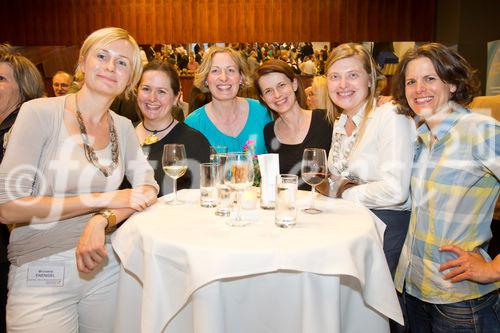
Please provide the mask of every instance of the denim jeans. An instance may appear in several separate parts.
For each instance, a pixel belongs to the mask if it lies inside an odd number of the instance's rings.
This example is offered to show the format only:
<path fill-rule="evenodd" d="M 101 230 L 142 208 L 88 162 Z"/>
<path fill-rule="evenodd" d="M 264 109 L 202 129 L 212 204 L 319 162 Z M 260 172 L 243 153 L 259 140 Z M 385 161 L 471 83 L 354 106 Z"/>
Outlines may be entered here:
<path fill-rule="evenodd" d="M 410 295 L 405 292 L 404 297 L 411 333 L 500 333 L 500 299 L 498 290 L 481 297 L 471 300 L 448 304 L 434 304 L 425 302 Z"/>

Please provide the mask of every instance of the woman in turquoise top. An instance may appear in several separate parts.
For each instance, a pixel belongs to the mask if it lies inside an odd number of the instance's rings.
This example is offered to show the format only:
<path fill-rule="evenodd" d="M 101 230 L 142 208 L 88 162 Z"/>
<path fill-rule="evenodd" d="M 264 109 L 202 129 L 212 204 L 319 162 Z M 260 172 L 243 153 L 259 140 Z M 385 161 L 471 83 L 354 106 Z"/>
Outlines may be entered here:
<path fill-rule="evenodd" d="M 211 47 L 207 53 L 195 76 L 194 85 L 203 92 L 210 92 L 213 101 L 196 110 L 186 118 L 185 123 L 191 127 L 201 132 L 209 141 L 211 145 L 220 145 L 227 146 L 229 151 L 243 151 L 243 146 L 250 140 L 254 141 L 254 153 L 259 154 L 266 153 L 263 132 L 263 127 L 273 119 L 265 107 L 255 100 L 237 96 L 240 87 L 248 86 L 250 82 L 246 63 L 235 50 L 227 47 Z"/>

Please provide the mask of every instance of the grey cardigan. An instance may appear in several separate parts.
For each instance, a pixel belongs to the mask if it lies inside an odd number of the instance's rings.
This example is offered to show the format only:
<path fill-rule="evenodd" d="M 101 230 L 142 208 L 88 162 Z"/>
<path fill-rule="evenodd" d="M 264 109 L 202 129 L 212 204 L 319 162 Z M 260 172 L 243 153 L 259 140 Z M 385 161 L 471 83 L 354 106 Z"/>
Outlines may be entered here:
<path fill-rule="evenodd" d="M 109 110 L 113 118 L 119 142 L 119 167 L 112 173 L 113 182 L 110 187 L 104 180 L 99 188 L 87 188 L 81 192 L 70 190 L 61 192 L 59 181 L 65 174 L 60 172 L 60 167 L 51 162 L 64 144 L 59 141 L 61 130 L 65 130 L 63 120 L 65 101 L 70 95 L 60 97 L 36 99 L 23 104 L 12 130 L 6 152 L 0 168 L 0 204 L 16 199 L 31 196 L 76 195 L 91 192 L 100 192 L 117 190 L 124 174 L 134 188 L 140 185 L 152 185 L 158 189 L 153 170 L 141 150 L 131 122 Z M 64 220 L 48 221 L 34 217 L 25 223 L 17 224 L 12 232 L 8 252 L 9 261 L 17 266 L 70 249 L 75 247 L 85 224 L 90 219 L 91 213 Z M 71 163 L 70 156 L 67 163 Z"/>

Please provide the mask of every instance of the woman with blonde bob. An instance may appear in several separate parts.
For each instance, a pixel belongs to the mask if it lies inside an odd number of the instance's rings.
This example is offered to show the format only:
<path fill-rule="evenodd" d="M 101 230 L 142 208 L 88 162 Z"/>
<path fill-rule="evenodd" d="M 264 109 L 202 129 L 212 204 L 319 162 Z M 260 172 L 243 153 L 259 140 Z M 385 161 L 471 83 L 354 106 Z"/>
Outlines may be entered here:
<path fill-rule="evenodd" d="M 263 127 L 273 119 L 264 106 L 254 99 L 238 97 L 238 93 L 241 88 L 250 86 L 250 78 L 247 72 L 247 64 L 235 50 L 227 47 L 213 47 L 209 48 L 195 76 L 194 85 L 205 93 L 210 92 L 212 101 L 191 113 L 184 121 L 187 125 L 201 132 L 209 141 L 211 145 L 218 145 L 227 146 L 229 151 L 237 152 L 242 150 L 249 140 L 254 141 L 255 154 L 266 153 L 263 134 Z"/>
<path fill-rule="evenodd" d="M 377 87 L 382 77 L 370 53 L 360 44 L 349 43 L 340 45 L 332 51 L 326 63 L 327 90 L 330 98 L 327 104 L 327 114 L 330 120 L 335 121 L 333 132 L 332 143 L 328 159 L 329 169 L 331 173 L 330 184 L 334 196 L 359 203 L 372 210 L 387 226 L 384 237 L 384 249 L 391 273 L 394 274 L 403 242 L 406 234 L 410 214 L 409 183 L 413 154 L 413 145 L 415 138 L 415 126 L 413 120 L 406 114 L 399 114 L 395 105 L 387 103 L 379 107 L 376 106 Z"/>
<path fill-rule="evenodd" d="M 9 296 L 7 306 L 7 331 L 70 332 L 112 332 L 119 264 L 106 234 L 112 232 L 117 224 L 136 211 L 140 211 L 155 202 L 158 190 L 153 171 L 141 150 L 131 122 L 108 109 L 114 98 L 124 92 L 130 94 L 140 77 L 141 67 L 139 47 L 127 31 L 119 28 L 104 28 L 94 32 L 85 40 L 80 51 L 77 72 L 83 75 L 83 86 L 77 93 L 58 97 L 37 99 L 24 103 L 15 122 L 0 169 L 0 197 L 0 222 L 15 225 L 11 237 L 8 254 L 11 265 L 9 276 Z M 125 174 L 134 189 L 118 190 Z"/>

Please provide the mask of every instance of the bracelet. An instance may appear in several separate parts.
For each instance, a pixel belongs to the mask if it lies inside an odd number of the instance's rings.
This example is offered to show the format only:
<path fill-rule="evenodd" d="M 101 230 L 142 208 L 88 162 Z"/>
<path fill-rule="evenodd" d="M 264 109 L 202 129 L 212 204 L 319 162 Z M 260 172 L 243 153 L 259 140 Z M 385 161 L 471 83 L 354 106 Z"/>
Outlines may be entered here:
<path fill-rule="evenodd" d="M 104 209 L 99 211 L 93 215 L 99 215 L 103 216 L 107 221 L 107 224 L 105 228 L 105 233 L 110 233 L 117 229 L 117 222 L 115 213 L 108 209 Z"/>

